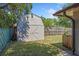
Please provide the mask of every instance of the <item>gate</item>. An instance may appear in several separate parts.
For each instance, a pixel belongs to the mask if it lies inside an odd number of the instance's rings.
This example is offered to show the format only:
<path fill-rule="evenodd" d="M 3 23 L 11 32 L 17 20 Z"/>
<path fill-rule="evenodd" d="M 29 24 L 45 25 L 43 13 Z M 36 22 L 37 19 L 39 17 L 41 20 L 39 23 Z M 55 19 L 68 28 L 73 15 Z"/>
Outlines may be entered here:
<path fill-rule="evenodd" d="M 0 28 L 0 52 L 4 49 L 6 45 L 10 40 L 12 36 L 12 29 L 6 28 Z"/>

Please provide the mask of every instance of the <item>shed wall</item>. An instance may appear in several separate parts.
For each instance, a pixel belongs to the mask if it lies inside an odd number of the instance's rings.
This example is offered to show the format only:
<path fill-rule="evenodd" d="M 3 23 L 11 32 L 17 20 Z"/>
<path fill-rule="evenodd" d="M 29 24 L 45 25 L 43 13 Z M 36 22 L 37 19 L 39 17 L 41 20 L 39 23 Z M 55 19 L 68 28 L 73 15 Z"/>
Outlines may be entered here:
<path fill-rule="evenodd" d="M 16 32 L 18 32 L 17 36 L 18 40 L 27 41 L 39 40 L 44 39 L 44 26 L 41 18 L 35 15 L 28 14 L 30 15 L 26 15 L 22 16 L 22 17 L 18 23 L 19 23 L 18 27 L 18 31 Z M 24 34 L 23 32 L 24 30 Z M 32 18 L 32 16 L 33 16 L 33 17 Z"/>

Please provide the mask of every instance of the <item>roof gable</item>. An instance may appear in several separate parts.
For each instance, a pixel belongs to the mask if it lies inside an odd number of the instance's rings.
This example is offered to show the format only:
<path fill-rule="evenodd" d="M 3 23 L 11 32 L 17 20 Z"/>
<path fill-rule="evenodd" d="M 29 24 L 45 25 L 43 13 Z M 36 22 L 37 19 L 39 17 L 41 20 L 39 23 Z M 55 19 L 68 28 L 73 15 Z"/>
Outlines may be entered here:
<path fill-rule="evenodd" d="M 53 14 L 55 16 L 64 15 L 63 14 L 63 12 L 67 11 L 67 10 L 79 7 L 79 3 L 74 3 L 76 4 L 72 4 L 72 5 L 65 8 L 61 10 L 60 10 Z M 59 14 L 60 15 L 58 15 L 58 14 Z"/>

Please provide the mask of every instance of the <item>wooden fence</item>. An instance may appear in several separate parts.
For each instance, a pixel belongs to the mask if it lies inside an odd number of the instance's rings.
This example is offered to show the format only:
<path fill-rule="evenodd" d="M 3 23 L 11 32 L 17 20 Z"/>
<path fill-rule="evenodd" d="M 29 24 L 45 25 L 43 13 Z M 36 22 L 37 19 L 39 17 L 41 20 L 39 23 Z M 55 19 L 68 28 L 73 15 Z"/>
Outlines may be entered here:
<path fill-rule="evenodd" d="M 45 29 L 44 33 L 46 34 L 44 35 L 62 35 L 62 42 L 65 47 L 72 49 L 73 42 L 71 41 L 73 41 L 72 38 L 72 28 L 67 28 L 57 27 L 53 27 L 50 29 Z"/>
<path fill-rule="evenodd" d="M 73 48 L 73 43 L 72 36 L 70 35 L 63 35 L 62 39 L 63 41 L 63 45 L 68 48 L 71 49 Z"/>
<path fill-rule="evenodd" d="M 47 35 L 62 35 L 66 32 L 67 32 L 72 35 L 72 29 L 70 28 L 56 27 L 52 27 L 51 29 L 44 29 L 44 34 Z"/>

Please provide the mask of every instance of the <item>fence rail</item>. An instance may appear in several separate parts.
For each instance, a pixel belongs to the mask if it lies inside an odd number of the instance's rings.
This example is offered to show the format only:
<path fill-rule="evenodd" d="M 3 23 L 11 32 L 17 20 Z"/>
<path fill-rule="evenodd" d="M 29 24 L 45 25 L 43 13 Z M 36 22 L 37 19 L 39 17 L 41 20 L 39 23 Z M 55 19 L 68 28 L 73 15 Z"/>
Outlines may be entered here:
<path fill-rule="evenodd" d="M 62 35 L 66 32 L 72 35 L 72 28 L 67 28 L 57 27 L 53 27 L 50 29 L 44 29 L 44 34 L 47 35 Z"/>

